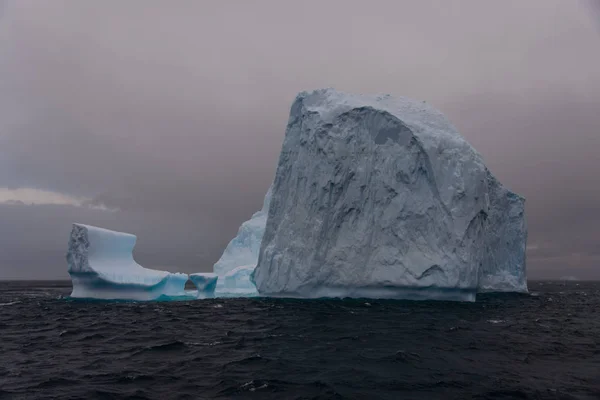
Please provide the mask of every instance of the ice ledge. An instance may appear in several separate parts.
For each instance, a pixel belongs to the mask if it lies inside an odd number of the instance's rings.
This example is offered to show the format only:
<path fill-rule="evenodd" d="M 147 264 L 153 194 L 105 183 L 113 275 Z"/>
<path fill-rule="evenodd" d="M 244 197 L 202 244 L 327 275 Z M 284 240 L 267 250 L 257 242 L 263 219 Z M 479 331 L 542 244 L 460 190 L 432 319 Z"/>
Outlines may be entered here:
<path fill-rule="evenodd" d="M 136 283 L 133 279 L 129 282 L 121 282 L 117 283 L 106 279 L 99 274 L 94 272 L 89 272 L 85 273 L 70 273 L 73 289 L 70 298 L 91 299 L 116 300 L 128 300 L 145 301 L 156 300 L 162 298 L 175 298 L 186 297 L 186 293 L 184 289 L 188 278 L 186 274 L 177 273 L 169 274 L 156 284 L 152 284 Z"/>

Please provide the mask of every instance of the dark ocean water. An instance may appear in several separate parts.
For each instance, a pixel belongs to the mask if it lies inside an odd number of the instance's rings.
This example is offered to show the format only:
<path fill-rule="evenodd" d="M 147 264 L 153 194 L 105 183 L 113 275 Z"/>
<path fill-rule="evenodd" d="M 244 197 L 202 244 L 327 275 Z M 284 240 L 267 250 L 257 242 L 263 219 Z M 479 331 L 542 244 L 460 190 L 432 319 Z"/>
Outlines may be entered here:
<path fill-rule="evenodd" d="M 474 303 L 359 300 L 302 300 L 254 298 L 204 300 L 187 302 L 88 302 L 65 299 L 71 291 L 68 283 L 36 282 L 0 282 L 0 398 L 14 399 L 124 399 L 468 399 L 600 399 L 600 282 L 530 282 L 531 295 L 483 295 Z"/>

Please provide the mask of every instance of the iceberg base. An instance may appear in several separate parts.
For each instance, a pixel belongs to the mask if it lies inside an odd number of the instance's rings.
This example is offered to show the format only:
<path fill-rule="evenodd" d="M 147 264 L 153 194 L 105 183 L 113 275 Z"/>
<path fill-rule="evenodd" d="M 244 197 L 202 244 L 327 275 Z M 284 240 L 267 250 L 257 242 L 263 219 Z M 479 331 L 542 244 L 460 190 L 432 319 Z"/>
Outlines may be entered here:
<path fill-rule="evenodd" d="M 174 298 L 186 296 L 185 285 L 188 279 L 187 274 L 170 274 L 158 282 L 154 284 L 122 283 L 111 281 L 94 272 L 70 272 L 73 288 L 70 298 L 89 298 L 109 300 L 129 300 L 146 301 L 159 299 L 162 297 Z"/>
<path fill-rule="evenodd" d="M 470 302 L 475 302 L 477 290 L 473 288 L 464 288 L 416 287 L 395 287 L 391 286 L 371 287 L 345 287 L 323 286 L 316 288 L 304 289 L 298 292 L 260 293 L 260 297 L 299 298 L 359 298 L 382 299 L 415 300 L 461 301 Z"/>

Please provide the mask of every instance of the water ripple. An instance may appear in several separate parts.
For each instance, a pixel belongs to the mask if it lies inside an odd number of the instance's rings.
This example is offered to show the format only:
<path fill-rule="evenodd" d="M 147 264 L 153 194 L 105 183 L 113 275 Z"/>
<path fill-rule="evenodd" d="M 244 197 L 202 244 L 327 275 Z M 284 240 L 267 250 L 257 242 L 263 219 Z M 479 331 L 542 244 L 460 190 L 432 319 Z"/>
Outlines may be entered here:
<path fill-rule="evenodd" d="M 314 300 L 235 298 L 169 303 L 109 302 L 85 302 L 68 299 L 68 284 L 0 283 L 0 398 L 17 399 L 59 398 L 162 399 L 329 399 L 466 398 L 489 399 L 530 398 L 535 399 L 600 398 L 600 322 L 596 314 L 600 304 L 600 282 L 559 283 L 531 283 L 532 295 L 482 295 L 476 303 L 422 302 L 379 300 Z"/>

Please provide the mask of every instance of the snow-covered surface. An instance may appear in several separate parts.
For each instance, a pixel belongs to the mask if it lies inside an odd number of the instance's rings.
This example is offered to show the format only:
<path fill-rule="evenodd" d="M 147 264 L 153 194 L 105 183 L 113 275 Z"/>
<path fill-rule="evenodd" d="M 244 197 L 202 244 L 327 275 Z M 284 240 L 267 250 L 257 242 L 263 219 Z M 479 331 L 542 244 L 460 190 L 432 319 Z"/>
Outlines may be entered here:
<path fill-rule="evenodd" d="M 525 243 L 527 234 L 523 213 L 523 199 L 504 188 L 489 172 L 482 159 L 441 113 L 424 102 L 388 96 L 352 95 L 328 89 L 300 93 L 293 104 L 272 190 L 272 197 L 258 263 L 252 278 L 261 294 L 275 296 L 310 297 L 375 297 L 474 300 L 477 290 L 525 291 Z"/>
<path fill-rule="evenodd" d="M 255 267 L 258 260 L 259 251 L 266 224 L 271 196 L 271 189 L 269 189 L 264 199 L 262 209 L 252 215 L 251 219 L 245 222 L 241 225 L 235 238 L 231 240 L 218 261 L 214 265 L 213 270 L 220 278 L 217 284 L 217 293 L 224 291 L 230 292 L 237 288 L 243 291 L 256 290 L 253 284 L 249 279 L 249 275 Z M 249 267 L 251 272 L 247 272 Z"/>
<path fill-rule="evenodd" d="M 187 274 L 148 269 L 141 266 L 134 261 L 132 252 L 136 242 L 136 236 L 129 234 L 81 224 L 73 224 L 66 257 L 68 264 L 68 271 L 72 279 L 73 289 L 71 297 L 80 298 L 89 298 L 135 300 L 151 300 L 163 297 L 172 297 L 185 296 L 184 286 L 188 279 Z"/>
<path fill-rule="evenodd" d="M 206 298 L 210 297 L 214 297 L 216 285 L 217 285 L 218 277 L 215 273 L 194 273 L 189 275 L 190 279 L 197 288 L 197 297 L 204 297 Z"/>

